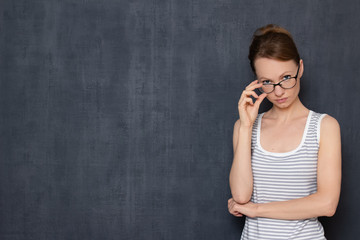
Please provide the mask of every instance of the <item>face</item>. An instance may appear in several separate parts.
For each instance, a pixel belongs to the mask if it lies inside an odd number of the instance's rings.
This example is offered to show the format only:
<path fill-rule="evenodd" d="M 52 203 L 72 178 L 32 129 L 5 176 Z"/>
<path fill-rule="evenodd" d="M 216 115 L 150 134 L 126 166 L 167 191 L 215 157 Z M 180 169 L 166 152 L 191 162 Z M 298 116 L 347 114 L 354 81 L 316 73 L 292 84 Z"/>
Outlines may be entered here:
<path fill-rule="evenodd" d="M 254 61 L 258 82 L 278 84 L 281 80 L 296 76 L 298 65 L 292 60 L 286 61 L 282 61 L 266 58 L 259 58 Z M 287 108 L 298 99 L 298 95 L 300 90 L 300 79 L 303 73 L 303 62 L 304 61 L 300 60 L 300 66 L 298 74 L 296 83 L 294 87 L 289 89 L 285 89 L 277 85 L 273 92 L 267 94 L 267 99 L 274 104 L 272 105 L 279 108 Z"/>

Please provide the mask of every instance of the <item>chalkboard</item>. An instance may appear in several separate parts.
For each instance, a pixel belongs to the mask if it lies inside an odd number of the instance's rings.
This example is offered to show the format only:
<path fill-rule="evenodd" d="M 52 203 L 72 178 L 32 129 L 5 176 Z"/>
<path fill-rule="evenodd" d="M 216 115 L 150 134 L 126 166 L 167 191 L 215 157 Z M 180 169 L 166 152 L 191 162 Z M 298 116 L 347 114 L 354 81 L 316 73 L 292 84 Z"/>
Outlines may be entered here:
<path fill-rule="evenodd" d="M 228 178 L 233 156 L 232 149 L 233 124 L 238 118 L 237 103 L 243 88 L 254 79 L 247 57 L 251 36 L 255 29 L 269 23 L 280 24 L 292 33 L 305 67 L 300 96 L 305 106 L 312 110 L 331 115 L 340 122 L 342 134 L 343 177 L 340 202 L 335 216 L 321 219 L 328 239 L 355 239 L 359 234 L 360 193 L 357 174 L 360 170 L 360 130 L 358 126 L 360 104 L 359 57 L 360 1 L 301 1 L 177 0 L 157 1 L 135 0 L 130 1 L 110 0 L 35 0 L 1 0 L 0 8 L 0 239 L 6 240 L 139 239 L 239 239 L 245 220 L 228 214 L 227 201 L 230 196 Z M 269 104 L 265 104 L 260 111 L 265 111 Z"/>

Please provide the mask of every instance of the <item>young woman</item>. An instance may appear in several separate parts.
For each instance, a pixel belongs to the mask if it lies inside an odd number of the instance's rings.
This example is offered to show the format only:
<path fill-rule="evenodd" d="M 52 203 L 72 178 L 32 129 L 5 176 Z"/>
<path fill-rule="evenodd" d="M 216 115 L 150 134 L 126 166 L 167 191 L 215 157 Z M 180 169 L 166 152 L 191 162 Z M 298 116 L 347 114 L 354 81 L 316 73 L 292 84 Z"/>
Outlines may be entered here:
<path fill-rule="evenodd" d="M 328 115 L 315 112 L 305 107 L 299 99 L 300 81 L 304 71 L 304 63 L 299 55 L 291 34 L 283 28 L 271 24 L 255 30 L 249 53 L 250 66 L 258 78 L 246 87 L 242 94 L 238 103 L 239 119 L 234 123 L 233 142 L 234 157 L 229 178 L 232 197 L 228 201 L 228 208 L 230 213 L 238 217 L 246 215 L 246 220 L 241 239 L 252 239 L 256 240 L 267 239 L 325 239 L 323 227 L 316 217 L 323 216 L 333 216 L 337 207 L 340 193 L 341 179 L 341 147 L 340 128 L 336 119 Z M 274 105 L 270 110 L 264 113 L 258 114 L 259 106 L 265 97 Z M 256 94 L 255 89 L 259 89 L 262 94 Z"/>

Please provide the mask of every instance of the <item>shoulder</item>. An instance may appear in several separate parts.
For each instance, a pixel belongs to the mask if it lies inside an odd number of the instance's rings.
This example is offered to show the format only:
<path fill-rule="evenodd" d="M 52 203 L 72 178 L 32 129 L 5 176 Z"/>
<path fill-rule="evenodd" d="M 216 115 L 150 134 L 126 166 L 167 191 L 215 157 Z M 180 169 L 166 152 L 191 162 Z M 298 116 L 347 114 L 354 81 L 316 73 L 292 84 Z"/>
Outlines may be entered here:
<path fill-rule="evenodd" d="M 339 139 L 340 139 L 340 125 L 338 121 L 333 117 L 327 114 L 324 114 L 321 121 L 320 128 L 320 136 L 319 136 L 322 141 L 319 142 L 326 142 L 333 141 Z"/>
<path fill-rule="evenodd" d="M 338 129 L 340 128 L 340 126 L 338 122 L 335 118 L 330 115 L 326 113 L 321 113 L 313 111 L 312 111 L 313 113 L 315 122 L 317 122 L 318 126 L 321 126 L 321 130 L 325 130 Z M 319 128 L 318 130 L 320 130 Z"/>
<path fill-rule="evenodd" d="M 328 131 L 334 130 L 338 130 L 340 129 L 340 125 L 337 120 L 333 117 L 327 114 L 326 113 L 322 119 L 321 124 L 321 130 Z"/>

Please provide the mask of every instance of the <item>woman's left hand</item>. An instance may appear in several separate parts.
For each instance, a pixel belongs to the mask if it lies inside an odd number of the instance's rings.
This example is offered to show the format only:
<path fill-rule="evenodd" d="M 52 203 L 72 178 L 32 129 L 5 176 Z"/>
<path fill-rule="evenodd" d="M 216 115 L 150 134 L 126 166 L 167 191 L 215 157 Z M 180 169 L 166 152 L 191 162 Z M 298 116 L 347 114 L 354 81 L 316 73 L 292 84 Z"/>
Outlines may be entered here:
<path fill-rule="evenodd" d="M 251 218 L 257 217 L 257 211 L 258 205 L 250 201 L 248 203 L 244 204 L 240 204 L 236 202 L 233 198 L 230 198 L 228 201 L 228 209 L 231 214 L 237 217 L 241 217 L 244 215 L 245 215 Z"/>

